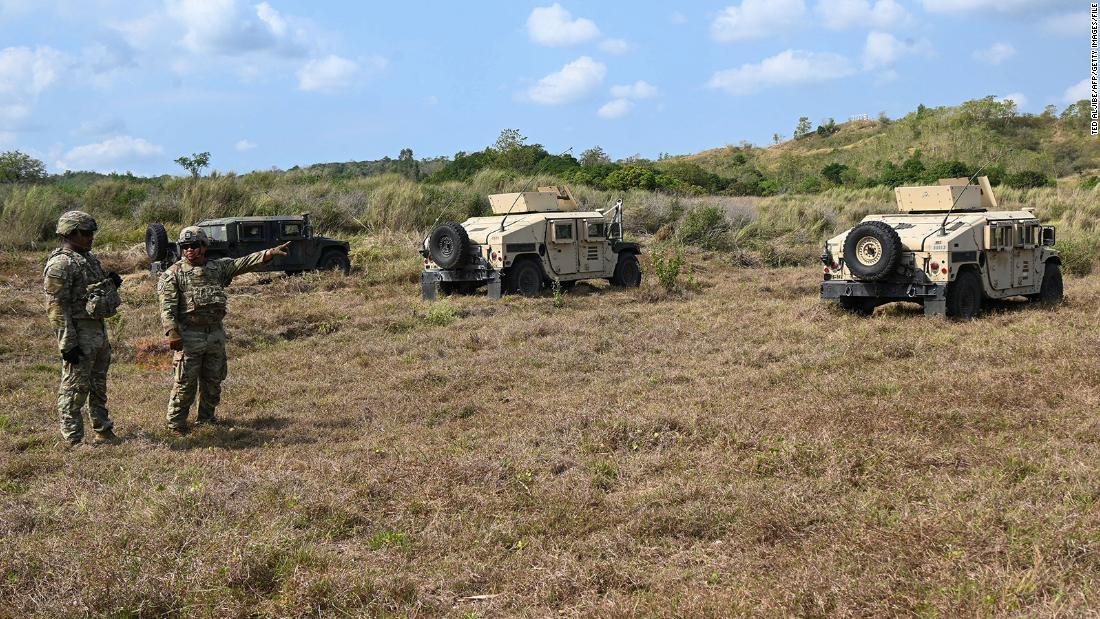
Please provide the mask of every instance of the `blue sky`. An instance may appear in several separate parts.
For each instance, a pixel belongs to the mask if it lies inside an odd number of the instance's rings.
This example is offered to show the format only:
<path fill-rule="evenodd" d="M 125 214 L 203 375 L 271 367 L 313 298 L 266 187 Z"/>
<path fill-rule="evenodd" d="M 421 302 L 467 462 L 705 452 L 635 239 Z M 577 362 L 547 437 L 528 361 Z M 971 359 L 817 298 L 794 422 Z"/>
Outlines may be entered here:
<path fill-rule="evenodd" d="M 183 154 L 210 150 L 214 169 L 240 172 L 321 162 L 377 159 L 411 147 L 418 158 L 478 150 L 492 143 L 503 128 L 514 128 L 554 153 L 600 145 L 614 158 L 689 153 L 746 141 L 765 146 L 776 132 L 788 138 L 801 115 L 813 119 L 905 114 L 919 105 L 950 105 L 989 95 L 1015 99 L 1021 111 L 1037 113 L 1089 95 L 1089 3 L 1076 0 L 739 0 L 668 3 L 655 1 L 313 2 L 282 0 L 0 0 L 0 150 L 20 149 L 44 160 L 50 170 L 131 171 L 136 174 L 184 173 L 172 160 Z"/>

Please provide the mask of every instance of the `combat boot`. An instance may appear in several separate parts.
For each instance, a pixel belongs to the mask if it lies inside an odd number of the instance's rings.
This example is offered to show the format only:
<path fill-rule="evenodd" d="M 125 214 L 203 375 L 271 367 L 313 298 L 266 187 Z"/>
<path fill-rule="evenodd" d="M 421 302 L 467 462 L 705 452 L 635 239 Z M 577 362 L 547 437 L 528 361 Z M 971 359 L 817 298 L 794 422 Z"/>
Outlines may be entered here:
<path fill-rule="evenodd" d="M 122 441 L 113 432 L 113 431 L 109 429 L 101 432 L 97 431 L 93 439 L 93 444 L 98 445 L 119 445 Z"/>
<path fill-rule="evenodd" d="M 190 431 L 190 427 L 187 425 L 183 425 L 181 426 L 168 426 L 168 430 L 176 436 L 181 437 L 187 436 Z"/>

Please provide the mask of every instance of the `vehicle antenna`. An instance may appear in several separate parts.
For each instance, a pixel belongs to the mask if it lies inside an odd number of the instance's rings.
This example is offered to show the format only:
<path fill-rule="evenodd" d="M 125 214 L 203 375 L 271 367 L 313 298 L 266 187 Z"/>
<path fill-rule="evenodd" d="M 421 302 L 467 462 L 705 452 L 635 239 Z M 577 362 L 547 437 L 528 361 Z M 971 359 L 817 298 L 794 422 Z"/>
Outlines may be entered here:
<path fill-rule="evenodd" d="M 955 199 L 949 209 L 946 213 L 941 223 L 940 232 L 942 237 L 946 235 L 946 226 L 947 220 L 951 213 L 954 207 L 965 192 L 967 188 L 969 188 L 980 173 L 989 163 L 981 165 L 976 172 L 968 179 L 968 183 Z"/>
<path fill-rule="evenodd" d="M 529 189 L 531 184 L 535 181 L 542 167 L 552 158 L 548 156 L 543 158 L 538 167 L 527 182 L 522 190 L 518 193 L 502 219 L 499 230 L 504 231 L 505 223 L 507 217 L 518 202 L 523 193 Z M 573 147 L 569 147 L 556 157 L 561 157 L 572 151 Z M 488 234 L 486 237 L 486 243 L 488 243 Z"/>

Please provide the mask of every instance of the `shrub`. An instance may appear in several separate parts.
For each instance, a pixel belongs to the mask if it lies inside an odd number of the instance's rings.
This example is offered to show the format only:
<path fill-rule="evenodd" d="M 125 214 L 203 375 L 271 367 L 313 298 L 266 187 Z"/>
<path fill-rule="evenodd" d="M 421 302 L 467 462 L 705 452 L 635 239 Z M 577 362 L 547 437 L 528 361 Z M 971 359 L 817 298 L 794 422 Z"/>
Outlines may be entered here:
<path fill-rule="evenodd" d="M 723 208 L 713 205 L 701 205 L 692 208 L 686 214 L 680 226 L 678 233 L 678 238 L 681 243 L 693 245 L 710 250 L 719 250 L 728 247 L 731 225 Z"/>
<path fill-rule="evenodd" d="M 1060 252 L 1064 271 L 1074 275 L 1082 276 L 1090 274 L 1100 257 L 1100 241 L 1094 235 L 1073 231 L 1063 231 L 1055 246 Z"/>
<path fill-rule="evenodd" d="M 683 252 L 681 247 L 677 246 L 674 248 L 656 249 L 652 252 L 651 257 L 654 273 L 660 284 L 665 290 L 670 292 L 676 289 L 683 264 Z"/>
<path fill-rule="evenodd" d="M 1004 180 L 1005 184 L 1010 187 L 1020 189 L 1053 186 L 1054 182 L 1041 172 L 1028 170 L 1007 175 Z"/>
<path fill-rule="evenodd" d="M 638 166 L 628 165 L 609 174 L 605 180 L 606 186 L 612 189 L 625 190 L 634 188 L 651 190 L 656 187 L 656 175 L 650 170 Z"/>

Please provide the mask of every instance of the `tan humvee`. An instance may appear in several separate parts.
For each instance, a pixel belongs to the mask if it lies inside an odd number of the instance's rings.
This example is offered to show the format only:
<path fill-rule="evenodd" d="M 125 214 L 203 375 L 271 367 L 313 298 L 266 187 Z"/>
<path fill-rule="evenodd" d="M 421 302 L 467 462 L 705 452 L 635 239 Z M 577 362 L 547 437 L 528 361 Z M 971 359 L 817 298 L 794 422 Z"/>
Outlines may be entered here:
<path fill-rule="evenodd" d="M 1063 295 L 1060 254 L 1054 249 L 1055 227 L 1041 226 L 1032 209 L 1000 210 L 987 177 L 980 177 L 977 184 L 969 184 L 969 179 L 943 179 L 935 186 L 899 187 L 895 190 L 899 214 L 869 215 L 860 224 L 828 240 L 823 250 L 824 276 L 821 297 L 837 301 L 848 310 L 868 314 L 878 305 L 899 300 L 923 303 L 926 315 L 946 315 L 966 319 L 976 316 L 984 300 L 1020 296 L 1051 304 L 1060 302 Z"/>
<path fill-rule="evenodd" d="M 498 299 L 504 290 L 530 296 L 539 294 L 552 281 L 567 289 L 578 280 L 604 278 L 616 285 L 632 287 L 640 285 L 641 273 L 637 258 L 639 245 L 622 240 L 622 200 L 605 210 L 583 210 L 567 188 L 539 187 L 537 191 L 489 195 L 493 216 L 470 218 L 461 224 L 443 223 L 436 225 L 423 242 L 422 296 L 432 300 L 438 293 L 471 292 L 484 283 L 488 285 L 488 296 Z"/>

